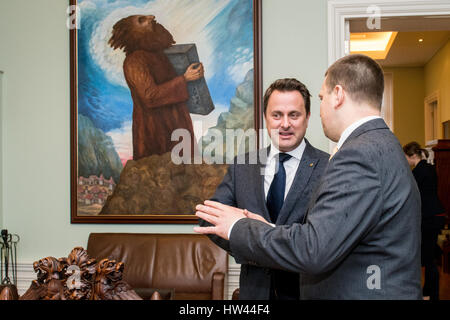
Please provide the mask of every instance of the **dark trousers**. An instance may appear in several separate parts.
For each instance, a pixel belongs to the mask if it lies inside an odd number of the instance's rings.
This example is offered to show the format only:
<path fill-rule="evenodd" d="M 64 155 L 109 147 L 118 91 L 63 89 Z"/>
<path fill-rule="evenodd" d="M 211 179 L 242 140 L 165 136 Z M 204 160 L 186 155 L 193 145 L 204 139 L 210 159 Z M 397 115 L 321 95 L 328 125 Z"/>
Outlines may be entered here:
<path fill-rule="evenodd" d="M 426 223 L 426 222 L 422 224 L 422 246 L 421 244 L 422 265 L 425 269 L 425 275 L 423 291 L 423 296 L 430 296 L 430 300 L 439 300 L 439 272 L 435 260 L 437 253 L 436 251 L 438 234 L 440 233 L 441 227 L 441 221 L 440 217 L 435 217 L 433 223 Z"/>

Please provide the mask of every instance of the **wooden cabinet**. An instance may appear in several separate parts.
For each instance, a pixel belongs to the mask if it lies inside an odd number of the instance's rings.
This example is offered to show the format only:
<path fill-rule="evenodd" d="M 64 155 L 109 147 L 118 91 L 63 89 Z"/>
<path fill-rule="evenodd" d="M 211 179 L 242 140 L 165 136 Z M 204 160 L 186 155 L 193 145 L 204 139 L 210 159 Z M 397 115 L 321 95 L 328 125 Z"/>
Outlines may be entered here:
<path fill-rule="evenodd" d="M 434 153 L 434 161 L 436 168 L 438 179 L 438 194 L 439 198 L 444 206 L 446 210 L 447 224 L 449 224 L 450 212 L 450 139 L 446 139 L 444 140 L 438 140 L 436 145 L 433 146 L 432 149 Z"/>

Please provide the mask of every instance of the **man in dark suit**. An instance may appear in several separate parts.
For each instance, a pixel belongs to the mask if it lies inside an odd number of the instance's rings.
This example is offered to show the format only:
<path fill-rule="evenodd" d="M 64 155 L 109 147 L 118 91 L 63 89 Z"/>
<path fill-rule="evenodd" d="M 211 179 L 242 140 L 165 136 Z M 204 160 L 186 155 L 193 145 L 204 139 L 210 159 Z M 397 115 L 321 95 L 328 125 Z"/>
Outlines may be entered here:
<path fill-rule="evenodd" d="M 235 158 L 235 163 L 230 166 L 224 179 L 217 189 L 212 199 L 221 203 L 259 213 L 264 220 L 270 221 L 276 225 L 290 225 L 303 219 L 312 193 L 328 162 L 329 154 L 315 148 L 304 138 L 310 115 L 310 94 L 307 88 L 302 83 L 295 79 L 279 79 L 270 85 L 264 96 L 264 114 L 267 128 L 271 141 L 270 147 L 251 154 L 246 155 L 244 163 L 239 163 L 239 158 Z M 299 276 L 297 272 L 284 271 L 250 265 L 244 262 L 241 267 L 239 299 L 257 299 L 261 300 L 272 299 L 299 299 Z M 233 254 L 228 242 L 216 236 L 210 238 L 219 246 Z M 200 225 L 206 226 L 206 222 L 200 219 Z M 251 163 L 251 159 L 257 159 L 261 155 L 256 163 Z"/>
<path fill-rule="evenodd" d="M 237 262 L 291 271 L 300 273 L 300 299 L 421 299 L 420 238 L 420 194 L 399 143 L 380 116 L 384 84 L 383 72 L 377 63 L 367 56 L 354 54 L 340 59 L 328 69 L 319 96 L 321 100 L 320 112 L 324 132 L 337 146 L 314 195 L 304 224 L 294 224 L 289 227 L 274 227 L 261 221 L 247 218 L 242 210 L 211 201 L 197 207 L 197 216 L 210 222 L 213 226 L 203 228 L 195 227 L 195 232 L 218 235 L 229 240 L 231 250 Z"/>

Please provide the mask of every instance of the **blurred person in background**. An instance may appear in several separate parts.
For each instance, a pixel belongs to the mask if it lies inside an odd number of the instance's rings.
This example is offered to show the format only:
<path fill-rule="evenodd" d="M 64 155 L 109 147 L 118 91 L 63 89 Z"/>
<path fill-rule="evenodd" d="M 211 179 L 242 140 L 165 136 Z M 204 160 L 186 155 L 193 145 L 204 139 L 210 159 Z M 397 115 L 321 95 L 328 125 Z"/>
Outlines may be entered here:
<path fill-rule="evenodd" d="M 403 150 L 410 165 L 421 195 L 422 230 L 421 245 L 422 266 L 425 267 L 425 278 L 423 290 L 424 299 L 439 300 L 439 272 L 435 261 L 438 235 L 444 226 L 445 220 L 445 209 L 439 199 L 437 189 L 437 174 L 434 165 L 429 164 L 426 160 L 429 156 L 428 150 L 422 148 L 419 143 L 413 141 L 403 146 Z"/>

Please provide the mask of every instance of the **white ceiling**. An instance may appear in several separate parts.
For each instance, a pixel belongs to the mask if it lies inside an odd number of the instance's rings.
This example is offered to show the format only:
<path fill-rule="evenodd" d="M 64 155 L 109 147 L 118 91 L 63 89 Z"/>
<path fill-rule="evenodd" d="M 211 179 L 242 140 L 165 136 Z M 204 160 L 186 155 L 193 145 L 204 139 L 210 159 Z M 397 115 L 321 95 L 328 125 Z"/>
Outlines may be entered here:
<path fill-rule="evenodd" d="M 366 25 L 366 19 L 358 19 L 350 21 L 350 32 L 356 32 L 393 31 L 399 32 L 385 60 L 377 60 L 382 66 L 389 67 L 413 67 L 424 66 L 434 55 L 450 38 L 450 17 L 442 16 L 434 16 L 432 17 L 408 17 L 382 18 L 381 23 L 381 29 L 375 30 L 369 30 Z M 417 41 L 422 38 L 423 42 Z"/>
<path fill-rule="evenodd" d="M 384 60 L 376 60 L 381 65 L 387 67 L 398 67 L 402 66 L 407 67 L 415 67 L 424 66 L 434 55 L 439 49 L 445 45 L 450 38 L 450 31 L 427 31 L 423 32 L 399 32 L 397 35 L 387 56 Z M 423 41 L 419 43 L 418 39 L 423 39 Z"/>

